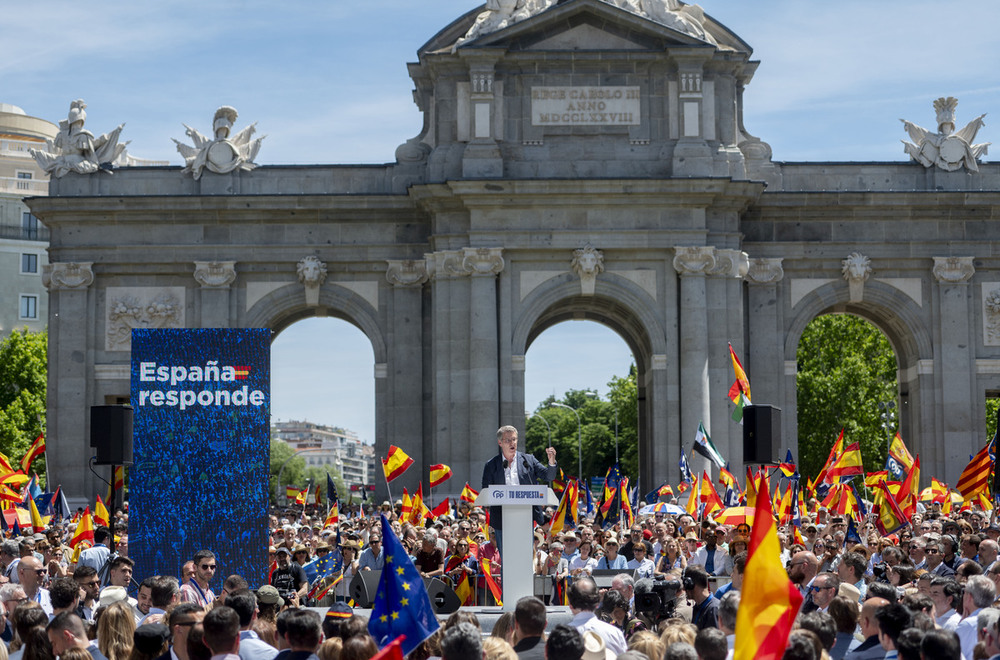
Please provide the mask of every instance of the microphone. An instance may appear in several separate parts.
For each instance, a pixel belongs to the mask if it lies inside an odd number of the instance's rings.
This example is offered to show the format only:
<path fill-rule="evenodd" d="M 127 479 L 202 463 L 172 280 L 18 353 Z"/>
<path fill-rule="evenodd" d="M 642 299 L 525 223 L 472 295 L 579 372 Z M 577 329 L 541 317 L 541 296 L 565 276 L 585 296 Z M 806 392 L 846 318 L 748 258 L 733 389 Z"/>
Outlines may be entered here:
<path fill-rule="evenodd" d="M 508 460 L 504 459 L 503 462 L 503 467 L 506 471 L 507 468 L 508 470 L 509 464 Z"/>

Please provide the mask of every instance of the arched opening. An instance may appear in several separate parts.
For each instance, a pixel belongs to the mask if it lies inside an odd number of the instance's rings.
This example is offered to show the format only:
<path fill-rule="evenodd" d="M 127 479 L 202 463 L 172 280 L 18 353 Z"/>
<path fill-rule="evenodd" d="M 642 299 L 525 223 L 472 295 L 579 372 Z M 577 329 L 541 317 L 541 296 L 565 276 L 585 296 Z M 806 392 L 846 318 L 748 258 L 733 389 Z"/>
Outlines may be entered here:
<path fill-rule="evenodd" d="M 327 472 L 334 478 L 343 506 L 352 500 L 359 503 L 362 489 L 375 482 L 375 359 L 371 341 L 358 327 L 342 319 L 313 317 L 300 320 L 285 326 L 274 337 L 271 350 L 271 426 L 272 500 L 284 502 L 286 486 L 301 488 L 319 486 L 325 497 Z"/>
<path fill-rule="evenodd" d="M 803 477 L 812 478 L 823 468 L 833 444 L 843 429 L 844 445 L 859 442 L 865 471 L 884 470 L 891 441 L 897 430 L 907 442 L 900 425 L 902 400 L 898 381 L 899 361 L 890 338 L 876 325 L 860 315 L 851 313 L 828 313 L 816 317 L 806 325 L 799 340 L 796 356 L 796 390 L 798 433 L 798 461 Z"/>
<path fill-rule="evenodd" d="M 557 450 L 559 463 L 566 475 L 600 478 L 617 459 L 623 472 L 636 481 L 639 462 L 638 434 L 637 372 L 632 351 L 622 337 L 605 325 L 591 321 L 565 321 L 552 326 L 534 338 L 526 354 L 525 368 L 526 451 L 542 457 L 550 441 Z"/>

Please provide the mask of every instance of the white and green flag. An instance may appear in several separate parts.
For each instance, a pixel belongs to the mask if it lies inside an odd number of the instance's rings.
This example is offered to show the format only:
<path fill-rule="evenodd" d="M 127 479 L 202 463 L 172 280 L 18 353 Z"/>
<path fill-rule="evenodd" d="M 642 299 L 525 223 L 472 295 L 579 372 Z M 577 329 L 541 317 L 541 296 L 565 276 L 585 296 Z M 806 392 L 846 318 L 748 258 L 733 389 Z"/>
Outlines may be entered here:
<path fill-rule="evenodd" d="M 720 469 L 725 467 L 725 461 L 724 461 L 705 430 L 701 421 L 696 435 L 693 449 L 700 454 L 714 463 Z"/>

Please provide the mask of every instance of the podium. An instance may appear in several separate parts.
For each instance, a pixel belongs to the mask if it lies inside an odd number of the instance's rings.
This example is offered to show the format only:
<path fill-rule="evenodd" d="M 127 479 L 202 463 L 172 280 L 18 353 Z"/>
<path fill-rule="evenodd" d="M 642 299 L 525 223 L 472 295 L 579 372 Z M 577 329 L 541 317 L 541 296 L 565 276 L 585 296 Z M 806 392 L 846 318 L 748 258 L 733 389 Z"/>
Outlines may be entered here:
<path fill-rule="evenodd" d="M 558 506 L 559 502 L 554 493 L 547 485 L 494 485 L 483 489 L 475 501 L 476 506 L 502 507 L 502 546 L 501 550 L 503 603 L 503 611 L 513 611 L 519 598 L 534 595 L 533 574 L 534 559 L 533 554 L 532 506 Z"/>

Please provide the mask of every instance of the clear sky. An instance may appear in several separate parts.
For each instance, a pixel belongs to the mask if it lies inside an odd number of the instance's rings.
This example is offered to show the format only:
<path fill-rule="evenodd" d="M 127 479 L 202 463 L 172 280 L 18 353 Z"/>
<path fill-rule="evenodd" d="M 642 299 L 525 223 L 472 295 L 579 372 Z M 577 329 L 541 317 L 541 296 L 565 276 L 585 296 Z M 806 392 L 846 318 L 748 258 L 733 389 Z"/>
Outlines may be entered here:
<path fill-rule="evenodd" d="M 131 154 L 181 164 L 171 138 L 184 138 L 183 122 L 208 134 L 215 108 L 226 103 L 240 111 L 237 130 L 254 120 L 265 139 L 257 164 L 380 163 L 392 161 L 396 146 L 419 133 L 421 122 L 405 66 L 437 31 L 479 4 L 473 0 L 335 0 L 328 2 L 249 0 L 130 2 L 111 0 L 94 3 L 47 0 L 7 4 L 3 11 L 3 37 L 0 41 L 0 101 L 22 107 L 29 114 L 55 122 L 65 117 L 71 100 L 82 97 L 88 104 L 88 129 L 103 133 L 123 122 Z M 772 145 L 775 161 L 903 161 L 901 117 L 934 129 L 933 98 L 957 96 L 959 125 L 988 112 L 979 141 L 992 141 L 1000 134 L 992 124 L 1000 112 L 1000 30 L 1000 3 L 995 0 L 901 0 L 818 2 L 811 0 L 703 0 L 704 10 L 750 43 L 761 65 L 745 93 L 745 129 Z M 279 419 L 303 419 L 352 429 L 367 441 L 374 441 L 373 352 L 358 330 L 341 321 L 317 319 L 294 325 L 279 336 L 273 346 L 272 414 Z M 564 323 L 544 333 L 527 352 L 527 407 L 532 410 L 543 397 L 572 388 L 594 388 L 603 394 L 612 375 L 624 375 L 632 358 L 622 340 L 595 323 Z"/>

